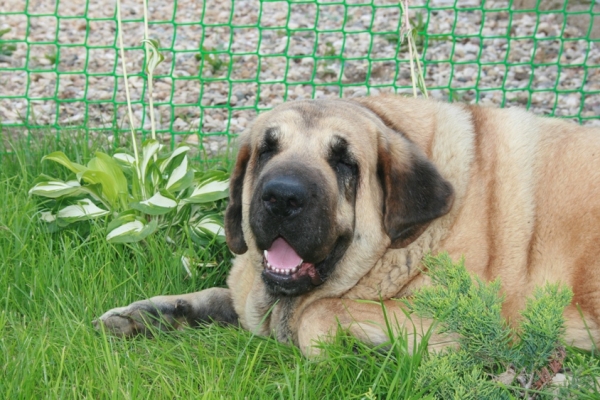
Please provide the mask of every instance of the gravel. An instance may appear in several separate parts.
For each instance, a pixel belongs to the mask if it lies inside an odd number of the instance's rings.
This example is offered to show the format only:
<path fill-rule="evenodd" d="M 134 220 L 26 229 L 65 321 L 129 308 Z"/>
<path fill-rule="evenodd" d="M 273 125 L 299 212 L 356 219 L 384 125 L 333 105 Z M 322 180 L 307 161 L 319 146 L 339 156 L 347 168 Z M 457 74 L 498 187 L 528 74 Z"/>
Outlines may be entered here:
<path fill-rule="evenodd" d="M 393 83 L 402 86 L 397 92 L 412 93 L 406 48 L 402 47 L 395 60 L 398 35 L 384 33 L 396 30 L 401 15 L 396 0 L 375 0 L 373 7 L 361 0 L 347 0 L 348 8 L 322 0 L 318 3 L 263 2 L 246 0 L 229 1 L 207 0 L 205 4 L 191 0 L 178 0 L 176 11 L 172 2 L 150 2 L 149 15 L 151 20 L 150 35 L 160 41 L 165 60 L 157 69 L 154 91 L 158 128 L 178 133 L 199 133 L 203 135 L 175 135 L 175 141 L 202 142 L 210 154 L 227 147 L 229 134 L 239 134 L 259 112 L 288 100 L 360 96 L 393 91 Z M 471 0 L 431 0 L 429 15 L 422 7 L 426 1 L 410 1 L 414 25 L 418 13 L 429 19 L 427 34 L 431 36 L 425 51 L 427 73 L 425 81 L 432 97 L 445 100 L 525 107 L 539 114 L 550 114 L 575 119 L 600 116 L 600 76 L 600 43 L 586 40 L 581 19 L 589 16 L 566 15 L 558 11 L 539 14 L 523 11 L 514 13 L 509 24 L 508 0 L 475 1 Z M 107 128 L 93 132 L 112 138 L 112 127 L 128 128 L 124 105 L 114 104 L 125 100 L 123 80 L 113 76 L 122 74 L 115 47 L 114 1 L 92 0 L 85 16 L 85 0 L 60 1 L 54 17 L 55 0 L 30 0 L 26 11 L 24 2 L 0 0 L 0 29 L 11 28 L 1 39 L 20 40 L 12 54 L 3 54 L 0 46 L 0 124 L 22 124 L 30 101 L 29 124 L 66 127 L 86 124 L 90 128 Z M 124 34 L 126 47 L 138 47 L 143 34 L 141 1 L 122 0 L 124 21 Z M 130 78 L 136 125 L 151 128 L 140 103 L 145 83 L 141 76 Z M 126 51 L 128 73 L 140 73 L 144 54 L 140 48 Z M 600 126 L 599 118 L 579 121 Z M 212 53 L 199 56 L 200 47 Z M 202 20 L 205 26 L 188 24 Z M 231 26 L 218 26 L 231 20 Z"/>

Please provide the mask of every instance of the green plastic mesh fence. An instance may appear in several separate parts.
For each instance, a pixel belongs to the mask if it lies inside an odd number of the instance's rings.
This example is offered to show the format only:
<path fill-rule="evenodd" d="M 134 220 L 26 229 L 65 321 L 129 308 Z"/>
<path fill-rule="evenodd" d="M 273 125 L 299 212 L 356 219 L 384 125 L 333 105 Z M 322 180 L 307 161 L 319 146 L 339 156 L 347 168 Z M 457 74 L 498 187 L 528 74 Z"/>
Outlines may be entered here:
<path fill-rule="evenodd" d="M 399 39 L 403 18 L 399 1 L 377 0 L 313 0 L 289 1 L 227 0 L 149 0 L 150 37 L 158 40 L 165 60 L 157 69 L 154 96 L 158 133 L 172 144 L 185 140 L 215 152 L 246 127 L 256 114 L 286 100 L 331 97 L 348 97 L 385 92 L 412 93 L 407 46 Z M 409 16 L 425 69 L 425 80 L 430 96 L 446 100 L 523 106 L 542 114 L 566 117 L 585 124 L 600 124 L 600 4 L 589 0 L 410 0 Z M 92 135 L 108 135 L 112 140 L 128 129 L 123 82 L 118 54 L 114 0 L 0 0 L 0 128 L 14 127 L 30 133 L 35 127 L 56 130 L 83 129 Z M 143 70 L 143 0 L 122 0 L 123 28 L 136 123 L 142 136 L 148 134 L 150 126 L 147 104 L 147 87 Z"/>

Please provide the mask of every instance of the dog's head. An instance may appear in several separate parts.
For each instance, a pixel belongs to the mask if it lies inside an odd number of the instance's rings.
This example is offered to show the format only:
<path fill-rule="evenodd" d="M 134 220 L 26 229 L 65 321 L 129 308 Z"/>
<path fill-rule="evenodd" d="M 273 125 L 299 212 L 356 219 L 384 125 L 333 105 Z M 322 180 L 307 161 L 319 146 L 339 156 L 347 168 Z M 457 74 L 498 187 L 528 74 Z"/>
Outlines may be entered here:
<path fill-rule="evenodd" d="M 380 117 L 367 107 L 351 101 L 340 100 L 288 102 L 260 116 L 240 139 L 240 148 L 230 184 L 230 199 L 225 218 L 227 242 L 233 252 L 239 254 L 249 252 L 271 293 L 294 296 L 310 291 L 334 275 L 343 277 L 343 268 L 361 268 L 360 263 L 380 257 L 387 247 L 404 247 L 417 238 L 432 220 L 447 213 L 452 203 L 452 188 L 417 146 L 401 134 L 388 127 Z"/>

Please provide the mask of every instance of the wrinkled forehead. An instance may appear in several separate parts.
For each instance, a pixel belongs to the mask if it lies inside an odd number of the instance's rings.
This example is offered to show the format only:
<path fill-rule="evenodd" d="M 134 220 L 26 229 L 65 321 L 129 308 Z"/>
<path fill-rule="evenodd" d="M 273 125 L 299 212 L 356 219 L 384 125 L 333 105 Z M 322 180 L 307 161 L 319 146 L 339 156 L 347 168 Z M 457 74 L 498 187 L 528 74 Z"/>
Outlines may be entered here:
<path fill-rule="evenodd" d="M 285 103 L 260 116 L 255 123 L 252 130 L 252 141 L 255 145 L 259 145 L 266 135 L 275 137 L 282 148 L 309 148 L 314 151 L 325 150 L 334 142 L 342 139 L 357 151 L 369 146 L 376 140 L 377 122 L 371 112 L 359 104 L 343 100 L 314 100 Z"/>

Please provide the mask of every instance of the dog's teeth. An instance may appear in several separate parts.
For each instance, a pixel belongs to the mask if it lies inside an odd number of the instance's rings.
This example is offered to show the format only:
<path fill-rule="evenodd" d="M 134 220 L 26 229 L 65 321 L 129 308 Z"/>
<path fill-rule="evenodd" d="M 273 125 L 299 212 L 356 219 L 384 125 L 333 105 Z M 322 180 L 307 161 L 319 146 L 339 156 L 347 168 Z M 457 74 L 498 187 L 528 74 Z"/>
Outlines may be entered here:
<path fill-rule="evenodd" d="M 265 259 L 269 258 L 267 256 L 267 250 L 264 250 L 263 254 Z"/>
<path fill-rule="evenodd" d="M 269 261 L 266 262 L 267 266 L 268 269 L 272 270 L 274 268 L 267 262 Z"/>

